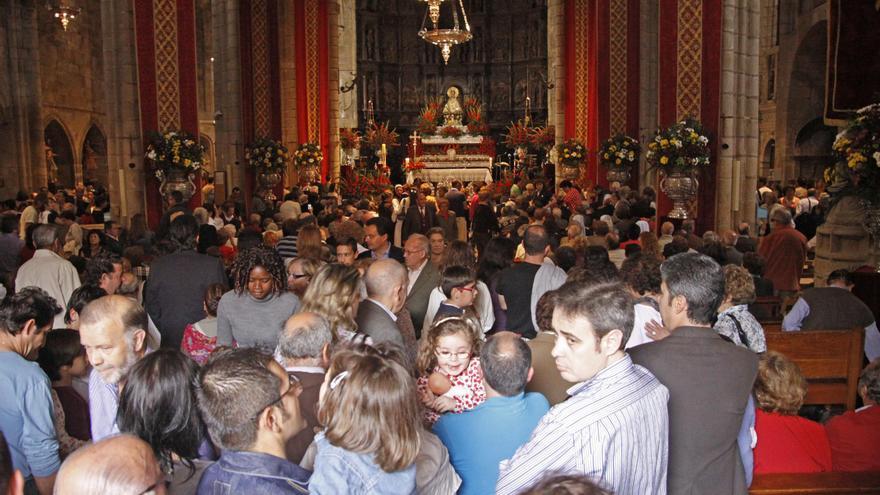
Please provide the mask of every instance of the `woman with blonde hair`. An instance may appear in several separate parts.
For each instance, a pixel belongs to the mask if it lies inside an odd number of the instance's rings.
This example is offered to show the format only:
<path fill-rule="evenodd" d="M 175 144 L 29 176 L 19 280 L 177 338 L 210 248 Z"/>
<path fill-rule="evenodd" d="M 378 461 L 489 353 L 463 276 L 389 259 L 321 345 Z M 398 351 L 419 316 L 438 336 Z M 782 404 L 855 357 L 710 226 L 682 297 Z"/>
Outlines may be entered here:
<path fill-rule="evenodd" d="M 324 316 L 329 322 L 334 342 L 349 341 L 356 335 L 358 326 L 355 319 L 361 298 L 361 276 L 358 270 L 353 267 L 335 263 L 322 266 L 314 276 L 303 297 L 302 312 L 313 312 Z"/>
<path fill-rule="evenodd" d="M 309 482 L 309 491 L 314 494 L 368 493 L 394 495 L 416 493 L 416 459 L 419 452 L 421 427 L 415 386 L 410 375 L 403 366 L 376 353 L 367 353 L 350 350 L 340 350 L 334 355 L 327 373 L 319 401 L 318 419 L 324 430 L 316 435 L 315 443 L 317 451 L 313 473 Z"/>
<path fill-rule="evenodd" d="M 754 474 L 777 473 L 802 473 L 831 471 L 832 467 L 830 444 L 825 430 L 822 425 L 801 417 L 797 413 L 803 403 L 807 390 L 807 382 L 796 363 L 779 353 L 770 351 L 760 359 L 754 390 L 756 405 L 755 429 L 759 440 L 754 450 Z"/>

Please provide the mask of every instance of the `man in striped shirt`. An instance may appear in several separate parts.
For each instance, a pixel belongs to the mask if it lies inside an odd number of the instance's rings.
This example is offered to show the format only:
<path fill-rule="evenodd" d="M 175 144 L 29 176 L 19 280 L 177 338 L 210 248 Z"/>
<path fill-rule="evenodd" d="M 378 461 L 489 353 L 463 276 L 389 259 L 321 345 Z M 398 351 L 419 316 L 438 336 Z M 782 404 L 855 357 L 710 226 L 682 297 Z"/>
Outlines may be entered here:
<path fill-rule="evenodd" d="M 586 475 L 618 495 L 666 494 L 668 437 L 667 390 L 648 370 L 634 364 L 624 349 L 633 325 L 634 315 L 632 298 L 620 287 L 612 284 L 592 285 L 586 282 L 571 282 L 561 286 L 552 321 L 556 339 L 552 354 L 562 377 L 577 384 L 569 389 L 570 398 L 554 407 L 543 418 L 527 443 L 516 452 L 512 459 L 501 462 L 496 494 L 514 494 L 529 486 L 549 471 Z"/>

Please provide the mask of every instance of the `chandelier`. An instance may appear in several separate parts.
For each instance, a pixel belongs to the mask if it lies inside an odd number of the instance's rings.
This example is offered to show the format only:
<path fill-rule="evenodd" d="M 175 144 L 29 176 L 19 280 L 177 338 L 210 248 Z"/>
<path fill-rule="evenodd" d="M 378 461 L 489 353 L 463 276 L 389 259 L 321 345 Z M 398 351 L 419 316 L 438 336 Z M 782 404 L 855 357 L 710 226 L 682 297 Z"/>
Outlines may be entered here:
<path fill-rule="evenodd" d="M 69 23 L 73 20 L 80 14 L 81 10 L 80 8 L 70 6 L 61 2 L 56 6 L 48 5 L 49 10 L 53 13 L 53 17 L 59 20 L 64 30 L 67 31 Z"/>
<path fill-rule="evenodd" d="M 434 45 L 440 47 L 444 63 L 447 65 L 453 46 L 469 41 L 473 38 L 462 0 L 458 0 L 458 7 L 455 0 L 449 0 L 453 19 L 453 25 L 451 29 L 439 29 L 440 9 L 445 0 L 419 0 L 429 4 L 421 28 L 418 33 L 421 38 Z M 426 29 L 425 24 L 430 16 L 432 29 Z M 459 10 L 465 28 L 461 29 L 459 21 Z"/>

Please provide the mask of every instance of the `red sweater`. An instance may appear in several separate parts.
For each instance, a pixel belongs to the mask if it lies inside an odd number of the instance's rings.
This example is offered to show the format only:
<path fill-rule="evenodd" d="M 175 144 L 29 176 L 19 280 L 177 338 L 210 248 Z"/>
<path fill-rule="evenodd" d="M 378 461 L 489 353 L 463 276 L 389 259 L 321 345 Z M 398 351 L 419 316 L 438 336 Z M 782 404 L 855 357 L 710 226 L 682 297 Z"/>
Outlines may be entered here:
<path fill-rule="evenodd" d="M 832 450 L 833 470 L 838 471 L 875 471 L 880 470 L 880 406 L 870 406 L 859 411 L 849 411 L 828 421 L 825 427 Z"/>
<path fill-rule="evenodd" d="M 770 279 L 777 291 L 796 291 L 800 290 L 799 282 L 806 256 L 807 249 L 806 245 L 807 239 L 800 233 L 792 227 L 788 226 L 775 229 L 771 234 L 764 238 L 759 247 L 759 253 L 766 261 L 765 278 Z"/>
<path fill-rule="evenodd" d="M 783 415 L 775 413 L 768 413 L 758 409 L 756 413 L 756 421 L 755 426 L 758 439 L 754 454 L 754 474 L 777 473 L 804 473 L 830 471 L 832 466 L 831 453 L 828 438 L 821 424 L 796 416 Z"/>

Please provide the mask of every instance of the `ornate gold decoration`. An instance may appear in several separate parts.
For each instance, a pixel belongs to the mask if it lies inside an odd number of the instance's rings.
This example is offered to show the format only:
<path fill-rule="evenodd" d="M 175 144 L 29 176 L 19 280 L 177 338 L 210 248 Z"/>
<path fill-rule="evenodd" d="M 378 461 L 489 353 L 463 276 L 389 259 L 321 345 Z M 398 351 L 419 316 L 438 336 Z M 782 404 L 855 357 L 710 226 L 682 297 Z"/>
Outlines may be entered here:
<path fill-rule="evenodd" d="M 609 11 L 609 72 L 611 85 L 609 89 L 610 119 L 610 135 L 626 132 L 627 101 L 627 8 L 628 0 L 611 0 Z"/>
<path fill-rule="evenodd" d="M 574 91 L 575 99 L 574 107 L 575 111 L 575 137 L 585 141 L 588 135 L 588 122 L 589 62 L 589 22 L 588 8 L 589 0 L 575 0 L 574 10 L 575 14 L 574 44 L 575 58 L 575 87 Z"/>
<path fill-rule="evenodd" d="M 320 112 L 319 103 L 319 28 L 319 4 L 320 0 L 305 0 L 305 28 L 306 59 L 305 75 L 306 79 L 308 127 L 307 131 L 308 141 L 314 143 L 320 143 L 320 135 L 319 116 Z"/>
<path fill-rule="evenodd" d="M 426 41 L 441 48 L 441 54 L 445 63 L 447 65 L 453 45 L 464 43 L 472 39 L 472 35 L 467 17 L 462 0 L 458 0 L 458 9 L 455 0 L 450 0 L 453 18 L 453 27 L 450 29 L 443 29 L 439 28 L 440 9 L 444 0 L 424 0 L 428 5 L 428 9 L 426 17 L 418 34 Z M 431 19 L 432 29 L 428 30 L 425 26 L 425 21 L 429 16 Z M 464 29 L 461 29 L 459 22 L 459 9 L 463 20 Z"/>
<path fill-rule="evenodd" d="M 77 16 L 81 13 L 81 9 L 67 4 L 62 1 L 57 5 L 47 5 L 48 9 L 52 12 L 54 18 L 58 19 L 62 26 L 64 31 L 66 32 L 71 21 L 75 20 Z"/>
<path fill-rule="evenodd" d="M 175 0 L 153 0 L 153 12 L 156 76 L 156 91 L 159 129 L 176 129 L 181 127 L 178 55 L 177 18 L 177 8 Z"/>
<path fill-rule="evenodd" d="M 677 120 L 689 116 L 699 119 L 701 106 L 702 46 L 703 42 L 702 23 L 702 0 L 679 0 L 677 22 L 678 28 L 677 51 L 677 99 L 676 106 Z"/>
<path fill-rule="evenodd" d="M 256 136 L 270 136 L 271 106 L 270 89 L 269 40 L 268 9 L 267 0 L 254 0 L 251 4 L 251 21 L 252 55 L 253 70 L 252 75 L 253 92 L 254 132 Z"/>

